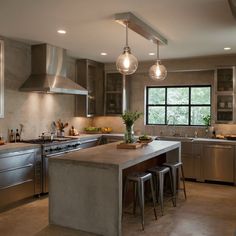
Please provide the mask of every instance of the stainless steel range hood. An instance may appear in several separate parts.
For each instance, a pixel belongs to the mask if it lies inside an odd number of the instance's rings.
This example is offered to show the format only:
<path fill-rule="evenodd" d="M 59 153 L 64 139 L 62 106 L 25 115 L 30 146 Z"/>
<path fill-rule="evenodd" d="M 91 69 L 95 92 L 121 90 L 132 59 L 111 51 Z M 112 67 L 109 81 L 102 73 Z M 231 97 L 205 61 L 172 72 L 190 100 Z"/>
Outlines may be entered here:
<path fill-rule="evenodd" d="M 31 73 L 30 77 L 26 80 L 20 88 L 21 91 L 51 93 L 68 94 L 87 95 L 88 91 L 70 79 L 66 75 L 66 50 L 64 49 L 53 46 L 46 44 L 41 44 L 39 45 L 33 45 L 31 48 Z"/>

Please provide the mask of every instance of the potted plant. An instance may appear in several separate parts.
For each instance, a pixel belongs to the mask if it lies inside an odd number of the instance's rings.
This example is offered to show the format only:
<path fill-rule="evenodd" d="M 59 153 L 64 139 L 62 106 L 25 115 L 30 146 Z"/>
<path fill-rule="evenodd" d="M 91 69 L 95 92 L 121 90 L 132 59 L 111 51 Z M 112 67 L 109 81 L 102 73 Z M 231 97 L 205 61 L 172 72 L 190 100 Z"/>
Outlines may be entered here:
<path fill-rule="evenodd" d="M 206 136 L 208 136 L 209 131 L 209 127 L 211 124 L 211 116 L 209 115 L 205 115 L 207 116 L 203 116 L 203 120 L 204 124 L 206 126 L 205 133 L 206 131 Z"/>
<path fill-rule="evenodd" d="M 136 111 L 134 112 L 129 111 L 125 111 L 121 116 L 126 127 L 125 138 L 124 136 L 125 142 L 126 143 L 133 143 L 135 141 L 134 138 L 134 133 L 133 129 L 134 123 L 142 114 L 142 113 Z"/>

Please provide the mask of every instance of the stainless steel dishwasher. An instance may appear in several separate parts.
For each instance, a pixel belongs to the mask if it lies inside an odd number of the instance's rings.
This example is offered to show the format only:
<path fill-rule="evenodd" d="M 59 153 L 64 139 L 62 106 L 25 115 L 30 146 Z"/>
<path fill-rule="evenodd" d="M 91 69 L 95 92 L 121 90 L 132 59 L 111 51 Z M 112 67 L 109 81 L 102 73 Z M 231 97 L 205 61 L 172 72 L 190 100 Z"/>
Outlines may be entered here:
<path fill-rule="evenodd" d="M 203 166 L 203 172 L 205 181 L 206 180 L 221 181 L 234 183 L 234 146 L 221 144 L 216 144 L 212 145 L 210 144 L 206 144 L 208 145 L 204 145 L 202 162 Z"/>

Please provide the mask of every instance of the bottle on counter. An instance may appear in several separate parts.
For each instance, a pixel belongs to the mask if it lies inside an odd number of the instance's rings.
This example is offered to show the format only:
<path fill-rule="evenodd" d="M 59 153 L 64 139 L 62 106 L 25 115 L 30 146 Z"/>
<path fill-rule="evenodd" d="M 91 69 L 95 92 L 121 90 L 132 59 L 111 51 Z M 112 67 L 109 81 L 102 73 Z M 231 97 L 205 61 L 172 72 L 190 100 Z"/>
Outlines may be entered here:
<path fill-rule="evenodd" d="M 75 131 L 74 126 L 72 126 L 69 132 L 70 134 L 70 136 L 75 136 Z"/>
<path fill-rule="evenodd" d="M 15 135 L 13 129 L 11 129 L 9 136 L 9 142 L 12 142 L 10 143 L 15 142 Z"/>
<path fill-rule="evenodd" d="M 20 142 L 20 135 L 18 129 L 16 129 L 15 141 L 18 142 Z"/>

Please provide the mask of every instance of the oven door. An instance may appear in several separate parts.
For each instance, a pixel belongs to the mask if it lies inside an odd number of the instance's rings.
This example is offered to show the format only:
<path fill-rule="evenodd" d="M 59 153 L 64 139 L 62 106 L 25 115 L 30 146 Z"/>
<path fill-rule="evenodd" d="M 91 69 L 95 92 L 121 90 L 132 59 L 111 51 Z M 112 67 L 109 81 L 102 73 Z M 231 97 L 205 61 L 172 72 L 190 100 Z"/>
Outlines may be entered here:
<path fill-rule="evenodd" d="M 76 151 L 80 150 L 82 148 L 77 148 L 72 150 L 60 152 L 49 154 L 43 156 L 43 193 L 48 193 L 49 191 L 49 177 L 48 160 L 49 158 L 53 158 L 64 155 L 65 154 L 69 152 Z"/>

